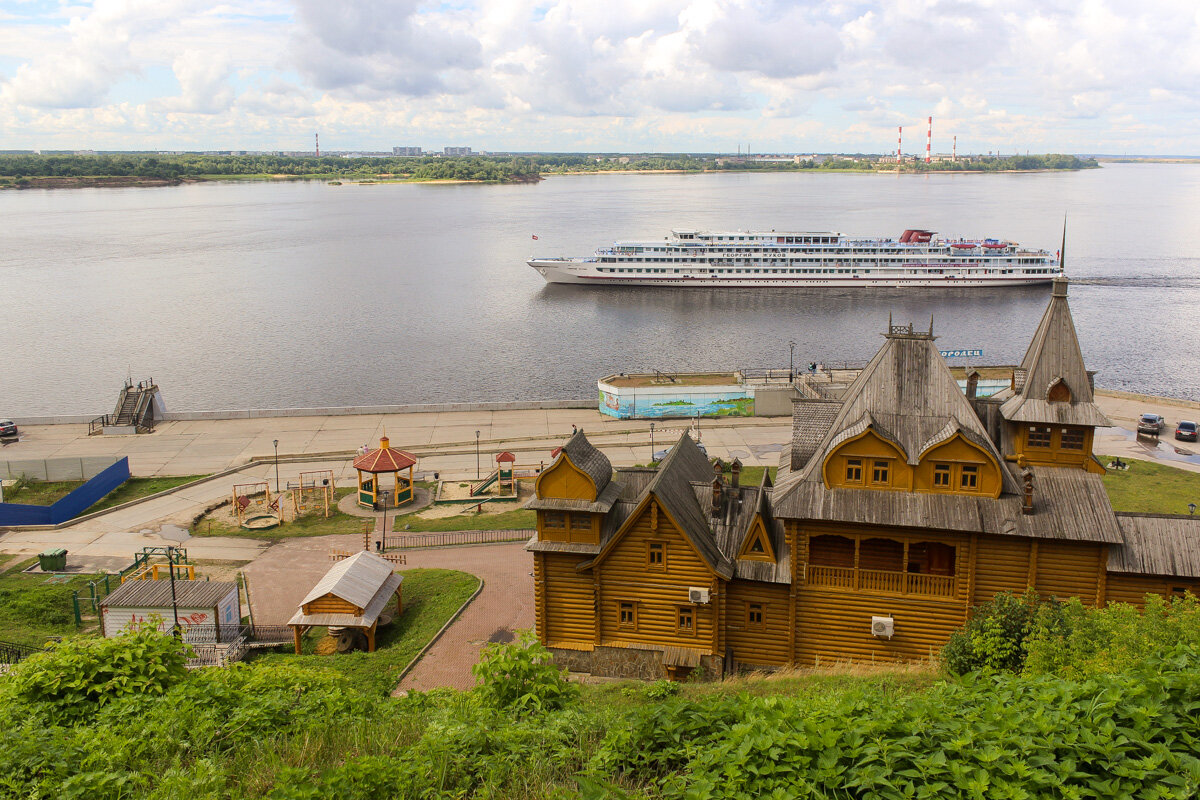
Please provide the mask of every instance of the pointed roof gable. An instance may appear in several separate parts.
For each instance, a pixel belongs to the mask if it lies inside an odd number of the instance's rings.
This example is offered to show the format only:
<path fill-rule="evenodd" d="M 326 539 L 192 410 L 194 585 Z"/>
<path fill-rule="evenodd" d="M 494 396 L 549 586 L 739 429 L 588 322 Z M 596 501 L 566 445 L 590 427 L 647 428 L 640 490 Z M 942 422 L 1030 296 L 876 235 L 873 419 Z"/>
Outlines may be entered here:
<path fill-rule="evenodd" d="M 694 494 L 693 483 L 712 480 L 712 468 L 706 455 L 701 452 L 686 431 L 663 460 L 639 497 L 635 511 L 643 507 L 652 497 L 657 500 L 679 527 L 682 533 L 714 572 L 729 580 L 733 573 L 732 564 L 718 546 L 704 510 Z M 607 538 L 596 558 L 579 565 L 578 569 L 586 569 L 604 558 L 620 538 L 629 520 L 637 516 L 632 511 L 622 523 L 621 528 Z"/>
<path fill-rule="evenodd" d="M 821 466 L 829 455 L 841 442 L 870 430 L 897 447 L 910 464 L 917 463 L 922 453 L 933 443 L 944 441 L 957 432 L 989 454 L 997 464 L 1003 464 L 1003 460 L 934 344 L 933 333 L 914 332 L 911 326 L 890 326 L 884 345 L 847 390 L 840 409 L 806 463 L 799 465 L 793 462 L 785 483 L 792 486 L 797 481 L 821 481 Z M 1016 492 L 1020 489 L 1007 470 L 1001 469 L 1005 491 Z M 800 455 L 793 445 L 793 457 Z M 787 491 L 782 483 L 779 491 Z"/>
<path fill-rule="evenodd" d="M 1095 404 L 1092 387 L 1083 359 L 1067 298 L 1067 278 L 1054 278 L 1051 299 L 1017 373 L 1024 375 L 1024 380 L 1018 391 L 1001 406 L 1001 413 L 1006 419 L 1016 422 L 1094 426 L 1108 426 L 1112 424 Z M 1048 396 L 1052 386 L 1061 382 L 1070 392 L 1070 401 L 1050 401 Z"/>
<path fill-rule="evenodd" d="M 588 475 L 594 483 L 598 497 L 602 494 L 612 478 L 612 468 L 611 461 L 589 441 L 580 428 L 560 450 L 565 453 L 573 464 Z"/>

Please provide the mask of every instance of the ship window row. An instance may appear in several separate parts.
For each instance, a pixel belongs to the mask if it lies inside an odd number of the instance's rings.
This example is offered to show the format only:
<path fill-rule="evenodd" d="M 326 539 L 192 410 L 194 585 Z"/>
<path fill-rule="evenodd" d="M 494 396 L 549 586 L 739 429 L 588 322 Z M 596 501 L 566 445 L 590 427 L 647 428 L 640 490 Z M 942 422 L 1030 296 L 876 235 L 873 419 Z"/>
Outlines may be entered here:
<path fill-rule="evenodd" d="M 598 271 L 602 273 L 643 274 L 678 274 L 682 272 L 718 275 L 781 274 L 815 274 L 822 275 L 845 274 L 857 274 L 865 272 L 868 268 L 859 267 L 851 268 L 731 268 L 711 268 L 694 266 L 688 269 L 645 268 L 641 267 L 599 267 Z M 1009 269 L 976 268 L 956 271 L 960 274 L 973 275 L 1013 274 L 1017 270 Z M 914 269 L 900 270 L 892 268 L 886 274 L 903 274 L 918 275 L 925 274 L 938 275 L 945 274 L 946 270 L 938 269 Z M 1052 270 L 1023 270 L 1023 274 L 1036 274 L 1047 273 Z"/>

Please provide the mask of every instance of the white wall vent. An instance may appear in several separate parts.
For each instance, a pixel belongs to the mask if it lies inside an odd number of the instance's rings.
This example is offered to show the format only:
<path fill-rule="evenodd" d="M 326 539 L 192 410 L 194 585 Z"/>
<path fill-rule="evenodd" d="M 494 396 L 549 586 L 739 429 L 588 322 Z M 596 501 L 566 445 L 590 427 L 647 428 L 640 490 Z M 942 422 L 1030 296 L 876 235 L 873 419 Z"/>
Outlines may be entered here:
<path fill-rule="evenodd" d="M 698 604 L 707 604 L 710 600 L 710 592 L 708 588 L 702 587 L 689 587 L 688 592 L 689 603 Z"/>
<path fill-rule="evenodd" d="M 894 618 L 890 617 L 876 616 L 872 616 L 871 621 L 871 632 L 873 636 L 880 637 L 884 637 L 890 639 L 894 634 Z"/>

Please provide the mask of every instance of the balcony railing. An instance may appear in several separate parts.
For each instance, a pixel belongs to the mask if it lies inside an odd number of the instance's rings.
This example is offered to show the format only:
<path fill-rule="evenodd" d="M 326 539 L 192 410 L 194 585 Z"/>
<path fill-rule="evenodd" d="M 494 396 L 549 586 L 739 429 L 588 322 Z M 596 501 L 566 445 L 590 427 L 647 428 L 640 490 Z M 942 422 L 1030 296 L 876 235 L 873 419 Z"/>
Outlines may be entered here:
<path fill-rule="evenodd" d="M 872 570 L 809 564 L 806 568 L 806 583 L 811 586 L 868 591 L 894 594 L 953 597 L 956 577 L 950 576 L 878 570 Z"/>

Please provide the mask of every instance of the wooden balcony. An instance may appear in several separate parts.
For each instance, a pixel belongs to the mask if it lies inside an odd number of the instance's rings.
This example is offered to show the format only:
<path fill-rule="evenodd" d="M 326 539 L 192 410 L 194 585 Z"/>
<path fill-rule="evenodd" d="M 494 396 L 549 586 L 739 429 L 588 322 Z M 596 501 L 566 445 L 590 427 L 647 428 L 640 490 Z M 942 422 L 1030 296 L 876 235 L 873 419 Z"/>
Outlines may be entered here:
<path fill-rule="evenodd" d="M 951 597 L 955 594 L 955 576 L 950 576 L 849 568 L 808 564 L 806 568 L 806 583 L 810 586 L 904 595 Z"/>

